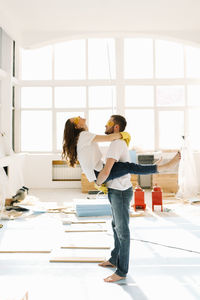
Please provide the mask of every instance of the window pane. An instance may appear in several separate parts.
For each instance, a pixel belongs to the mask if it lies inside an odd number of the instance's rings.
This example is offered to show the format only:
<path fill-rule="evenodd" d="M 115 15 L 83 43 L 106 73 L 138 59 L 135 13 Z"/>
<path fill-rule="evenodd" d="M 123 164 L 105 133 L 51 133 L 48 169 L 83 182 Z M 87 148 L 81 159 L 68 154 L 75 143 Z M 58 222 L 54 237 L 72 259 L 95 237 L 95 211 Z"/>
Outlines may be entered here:
<path fill-rule="evenodd" d="M 157 105 L 160 106 L 184 106 L 185 102 L 185 97 L 184 86 L 158 86 L 156 89 L 156 93 Z"/>
<path fill-rule="evenodd" d="M 111 86 L 97 86 L 95 87 L 89 87 L 89 107 L 116 107 L 116 91 L 115 87 Z"/>
<path fill-rule="evenodd" d="M 49 111 L 22 111 L 21 116 L 21 150 L 24 151 L 52 151 L 52 113 Z"/>
<path fill-rule="evenodd" d="M 85 69 L 85 40 L 72 40 L 74 41 L 69 41 L 64 43 L 60 43 L 55 45 L 55 79 L 61 80 L 64 79 L 71 80 L 75 79 L 78 80 L 85 79 Z"/>
<path fill-rule="evenodd" d="M 190 47 L 192 46 L 188 46 L 184 49 L 186 49 L 186 75 L 187 77 L 196 78 L 200 78 L 200 48 Z"/>
<path fill-rule="evenodd" d="M 91 79 L 114 79 L 116 75 L 115 74 L 115 43 L 114 39 L 88 39 L 88 78 Z"/>
<path fill-rule="evenodd" d="M 22 62 L 21 67 L 22 65 L 22 79 L 25 80 L 48 80 L 52 79 L 52 48 L 53 47 L 50 46 L 41 48 L 37 49 L 29 50 L 22 49 L 21 56 Z"/>
<path fill-rule="evenodd" d="M 52 89 L 49 87 L 23 87 L 21 90 L 21 107 L 24 108 L 50 108 L 52 105 Z"/>
<path fill-rule="evenodd" d="M 110 118 L 112 114 L 113 114 L 111 109 L 107 109 L 109 110 L 90 110 L 89 113 L 89 131 L 98 134 L 104 134 L 105 130 L 105 126 L 107 122 Z"/>
<path fill-rule="evenodd" d="M 190 109 L 189 112 L 189 134 L 191 145 L 192 148 L 196 150 L 200 150 L 200 141 L 199 137 L 200 119 L 200 109 Z"/>
<path fill-rule="evenodd" d="M 131 135 L 131 139 L 130 148 L 133 147 L 137 147 L 141 148 L 145 150 L 150 150 L 154 149 L 154 113 L 152 109 L 146 110 L 135 109 L 135 110 L 131 109 L 127 109 L 125 112 L 127 123 L 126 131 L 130 133 Z"/>
<path fill-rule="evenodd" d="M 85 107 L 86 105 L 86 88 L 84 87 L 59 87 L 55 88 L 55 107 L 58 108 L 64 108 L 81 107 Z"/>
<path fill-rule="evenodd" d="M 155 40 L 156 61 L 156 77 L 159 78 L 179 78 L 184 76 L 184 56 L 183 47 L 182 45 L 177 43 L 159 40 L 157 40 L 156 42 Z"/>
<path fill-rule="evenodd" d="M 76 117 L 79 116 L 84 117 L 84 112 L 76 111 L 72 112 L 57 112 L 56 115 L 56 142 L 57 150 L 61 150 L 62 148 L 63 135 L 64 131 L 65 122 L 70 118 Z"/>
<path fill-rule="evenodd" d="M 154 102 L 154 91 L 153 86 L 127 86 L 125 89 L 125 105 L 128 106 L 153 106 Z"/>
<path fill-rule="evenodd" d="M 125 39 L 124 42 L 124 62 L 125 68 L 124 72 L 125 74 L 125 78 L 152 78 L 153 76 L 153 43 L 152 39 L 148 39 L 136 38 L 134 39 Z"/>
<path fill-rule="evenodd" d="M 188 101 L 188 105 L 191 106 L 200 106 L 200 86 L 198 85 L 190 85 L 187 87 Z"/>
<path fill-rule="evenodd" d="M 181 138 L 184 134 L 184 113 L 181 111 L 160 111 L 159 114 L 159 147 L 162 149 L 179 149 L 181 146 Z"/>

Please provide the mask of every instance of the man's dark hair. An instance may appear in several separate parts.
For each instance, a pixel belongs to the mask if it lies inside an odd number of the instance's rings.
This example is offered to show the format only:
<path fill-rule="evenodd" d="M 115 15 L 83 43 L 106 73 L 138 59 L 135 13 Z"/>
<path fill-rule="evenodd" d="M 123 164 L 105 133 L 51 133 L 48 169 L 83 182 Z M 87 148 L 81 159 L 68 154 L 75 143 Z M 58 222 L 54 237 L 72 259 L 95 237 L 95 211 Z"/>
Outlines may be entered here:
<path fill-rule="evenodd" d="M 126 120 L 123 116 L 119 115 L 114 115 L 110 116 L 112 117 L 115 124 L 116 126 L 116 124 L 119 125 L 120 132 L 125 130 L 126 124 L 127 126 L 127 122 Z"/>

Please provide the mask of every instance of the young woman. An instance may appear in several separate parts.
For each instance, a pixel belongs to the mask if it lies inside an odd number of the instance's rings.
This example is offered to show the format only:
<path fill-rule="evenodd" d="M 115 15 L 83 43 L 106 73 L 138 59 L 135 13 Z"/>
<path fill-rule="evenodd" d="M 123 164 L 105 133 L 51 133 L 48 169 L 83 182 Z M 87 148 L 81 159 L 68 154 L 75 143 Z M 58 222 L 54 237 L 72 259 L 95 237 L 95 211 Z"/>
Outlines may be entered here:
<path fill-rule="evenodd" d="M 67 160 L 70 166 L 74 167 L 79 160 L 82 170 L 85 174 L 87 178 L 90 182 L 97 180 L 97 176 L 104 166 L 102 160 L 102 155 L 97 142 L 110 142 L 117 139 L 122 139 L 124 135 L 123 132 L 117 133 L 113 133 L 106 135 L 97 135 L 89 132 L 86 123 L 86 119 L 80 117 L 76 117 L 68 119 L 65 124 L 63 139 L 63 147 L 62 158 Z M 160 166 L 156 164 L 150 165 L 141 165 L 133 163 L 126 162 L 126 163 L 119 162 L 115 162 L 108 176 L 104 181 L 105 182 L 122 176 L 126 174 L 148 174 L 157 173 L 175 164 L 179 160 L 178 154 L 168 163 Z M 107 126 L 115 126 L 115 116 L 112 116 L 110 120 L 108 121 Z M 121 131 L 124 131 L 126 124 L 121 129 Z M 125 133 L 125 139 L 127 136 Z"/>

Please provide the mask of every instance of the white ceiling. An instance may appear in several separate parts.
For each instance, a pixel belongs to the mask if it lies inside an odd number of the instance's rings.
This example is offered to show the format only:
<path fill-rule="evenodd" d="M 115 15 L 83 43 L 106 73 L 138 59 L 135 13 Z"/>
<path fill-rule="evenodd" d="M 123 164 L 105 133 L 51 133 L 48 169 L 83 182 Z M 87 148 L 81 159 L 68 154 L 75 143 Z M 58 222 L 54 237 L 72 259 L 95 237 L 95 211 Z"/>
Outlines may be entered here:
<path fill-rule="evenodd" d="M 200 44 L 200 0 L 99 0 L 0 0 L 0 26 L 4 28 L 8 33 L 24 47 L 33 47 L 55 41 L 80 36 L 84 34 L 90 35 L 94 34 L 107 35 L 112 34 L 144 34 L 155 35 L 193 42 Z"/>

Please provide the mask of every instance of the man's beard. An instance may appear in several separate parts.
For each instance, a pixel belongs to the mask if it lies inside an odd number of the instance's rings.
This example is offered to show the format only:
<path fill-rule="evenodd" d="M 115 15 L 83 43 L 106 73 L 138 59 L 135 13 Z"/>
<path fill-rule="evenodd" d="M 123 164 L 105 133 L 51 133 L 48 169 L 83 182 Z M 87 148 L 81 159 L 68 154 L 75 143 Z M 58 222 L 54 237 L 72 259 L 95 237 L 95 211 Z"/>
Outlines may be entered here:
<path fill-rule="evenodd" d="M 109 135 L 110 134 L 114 133 L 114 126 L 112 127 L 108 130 L 105 130 L 105 134 Z"/>

